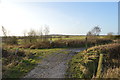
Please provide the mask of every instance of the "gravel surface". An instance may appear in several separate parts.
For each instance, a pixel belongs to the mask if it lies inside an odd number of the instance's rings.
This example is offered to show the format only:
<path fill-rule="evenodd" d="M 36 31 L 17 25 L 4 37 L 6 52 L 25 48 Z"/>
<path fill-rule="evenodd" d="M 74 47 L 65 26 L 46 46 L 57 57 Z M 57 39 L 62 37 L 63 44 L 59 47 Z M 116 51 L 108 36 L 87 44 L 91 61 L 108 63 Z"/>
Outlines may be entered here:
<path fill-rule="evenodd" d="M 38 64 L 35 68 L 28 73 L 24 78 L 65 78 L 66 71 L 68 66 L 67 63 L 72 57 L 74 55 L 78 52 L 82 51 L 83 50 L 85 49 L 83 48 L 76 48 L 78 49 L 74 48 L 76 49 L 68 49 L 64 51 L 70 51 L 70 53 L 69 54 L 59 53 L 55 52 L 57 53 L 53 53 L 49 56 L 44 59 L 39 63 Z"/>

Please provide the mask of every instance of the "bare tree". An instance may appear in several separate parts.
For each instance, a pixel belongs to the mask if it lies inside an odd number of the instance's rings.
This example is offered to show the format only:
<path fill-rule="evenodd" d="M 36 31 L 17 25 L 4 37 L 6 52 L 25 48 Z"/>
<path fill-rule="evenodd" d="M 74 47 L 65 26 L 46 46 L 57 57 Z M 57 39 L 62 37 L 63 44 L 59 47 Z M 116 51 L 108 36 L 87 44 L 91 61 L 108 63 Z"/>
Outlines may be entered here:
<path fill-rule="evenodd" d="M 96 25 L 93 29 L 86 34 L 86 39 L 85 37 L 86 45 L 86 51 L 87 49 L 87 41 L 90 40 L 97 40 L 97 36 L 100 34 L 101 30 L 101 28 L 97 26 Z"/>
<path fill-rule="evenodd" d="M 107 33 L 107 35 L 111 36 L 115 33 L 112 32 L 108 32 L 110 33 Z"/>
<path fill-rule="evenodd" d="M 46 25 L 44 27 L 44 34 L 47 35 L 49 34 L 49 27 L 50 26 Z"/>
<path fill-rule="evenodd" d="M 91 31 L 92 34 L 95 35 L 99 35 L 101 31 L 101 28 L 97 26 L 95 26 Z"/>
<path fill-rule="evenodd" d="M 23 33 L 24 38 L 27 34 L 27 31 L 25 29 L 23 32 Z"/>
<path fill-rule="evenodd" d="M 23 37 L 23 43 L 26 44 L 27 40 L 27 31 L 25 29 L 23 32 L 24 39 Z"/>
<path fill-rule="evenodd" d="M 49 26 L 47 25 L 45 25 L 44 28 L 45 40 L 48 38 L 48 35 L 50 31 L 49 30 Z"/>
<path fill-rule="evenodd" d="M 18 44 L 18 40 L 16 36 L 8 36 L 8 32 L 2 25 L 2 30 L 4 37 L 3 38 L 3 42 L 6 44 Z"/>
<path fill-rule="evenodd" d="M 2 40 L 4 43 L 8 43 L 7 34 L 7 30 L 3 27 L 5 26 L 2 26 L 2 30 L 4 38 L 3 36 Z"/>
<path fill-rule="evenodd" d="M 91 36 L 92 34 L 92 32 L 90 30 L 87 34 L 87 36 Z"/>
<path fill-rule="evenodd" d="M 2 31 L 4 36 L 6 37 L 7 35 L 7 31 L 2 25 Z"/>
<path fill-rule="evenodd" d="M 36 40 L 37 32 L 33 29 L 31 29 L 28 33 L 28 38 L 30 43 L 35 42 L 37 39 Z"/>
<path fill-rule="evenodd" d="M 28 32 L 28 36 L 36 36 L 37 34 L 35 30 L 33 29 L 32 29 Z"/>
<path fill-rule="evenodd" d="M 42 36 L 43 34 L 42 27 L 38 32 L 38 36 Z"/>
<path fill-rule="evenodd" d="M 43 33 L 42 26 L 37 33 L 38 37 L 39 35 L 42 41 L 43 39 Z"/>

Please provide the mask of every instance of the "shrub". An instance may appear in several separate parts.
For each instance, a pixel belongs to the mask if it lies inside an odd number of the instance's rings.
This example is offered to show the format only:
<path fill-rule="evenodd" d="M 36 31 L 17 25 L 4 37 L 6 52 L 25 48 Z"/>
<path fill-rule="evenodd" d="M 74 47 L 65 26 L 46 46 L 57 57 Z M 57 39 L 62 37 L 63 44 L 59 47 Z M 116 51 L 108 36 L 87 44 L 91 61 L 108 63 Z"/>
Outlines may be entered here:
<path fill-rule="evenodd" d="M 9 56 L 9 54 L 7 50 L 4 50 L 2 47 L 2 57 L 6 57 L 5 58 Z"/>
<path fill-rule="evenodd" d="M 58 47 L 66 47 L 66 41 L 64 40 L 58 40 L 54 41 L 51 45 L 51 47 L 55 48 Z"/>
<path fill-rule="evenodd" d="M 110 39 L 98 39 L 97 38 L 96 43 L 101 44 L 106 44 L 112 42 L 112 40 Z"/>
<path fill-rule="evenodd" d="M 3 58 L 3 64 L 6 64 L 6 65 L 12 62 L 19 61 L 21 58 L 25 57 L 26 55 L 24 51 L 21 51 L 19 50 L 17 51 L 17 53 L 16 53 L 16 50 L 5 50 L 5 49 L 2 49 L 2 58 Z M 15 54 L 16 53 L 16 54 Z"/>
<path fill-rule="evenodd" d="M 96 52 L 94 51 L 98 52 L 98 51 L 104 54 L 108 54 L 106 55 L 110 58 L 118 58 L 119 55 L 120 57 L 120 49 L 119 51 L 120 47 L 120 44 L 118 43 L 111 43 L 113 44 L 108 44 L 104 45 L 96 46 L 88 49 L 87 52 Z"/>
<path fill-rule="evenodd" d="M 18 40 L 17 37 L 13 36 L 11 37 L 4 37 L 2 41 L 4 42 L 2 43 L 9 44 L 13 44 L 11 45 L 15 44 L 18 44 Z"/>
<path fill-rule="evenodd" d="M 17 50 L 19 51 L 15 54 L 20 57 L 25 57 L 26 56 L 24 51 L 21 51 Z"/>
<path fill-rule="evenodd" d="M 39 41 L 32 43 L 28 43 L 24 44 L 21 46 L 18 47 L 20 48 L 25 48 L 36 49 L 51 48 L 56 48 L 71 47 L 85 47 L 86 43 L 86 41 L 85 40 L 73 39 L 67 39 L 69 40 L 65 39 L 63 40 L 61 39 L 57 40 L 56 40 L 51 43 L 49 43 L 51 42 L 47 40 L 43 41 L 41 41 L 37 42 Z M 95 39 L 97 40 L 93 39 L 94 40 L 88 39 L 87 41 L 87 45 L 88 47 L 93 46 L 96 44 L 99 45 L 100 44 L 104 44 L 112 42 L 112 40 L 108 39 Z"/>
<path fill-rule="evenodd" d="M 41 49 L 46 48 L 50 48 L 50 42 L 48 41 L 42 41 L 38 42 L 34 44 L 29 48 L 33 49 Z"/>
<path fill-rule="evenodd" d="M 31 43 L 25 43 L 27 44 L 22 44 L 22 45 L 18 47 L 20 48 L 30 48 L 32 44 Z"/>
<path fill-rule="evenodd" d="M 18 78 L 22 76 L 27 72 L 31 70 L 35 65 L 36 63 L 34 59 L 32 58 L 34 58 L 36 53 L 32 54 L 34 53 L 29 53 L 27 57 L 27 55 L 24 51 L 20 50 L 17 51 L 17 54 L 15 49 L 10 49 L 8 50 L 2 49 L 2 55 L 3 53 L 2 57 L 3 55 L 2 60 L 2 68 L 3 66 L 2 73 L 2 77 L 5 78 Z"/>

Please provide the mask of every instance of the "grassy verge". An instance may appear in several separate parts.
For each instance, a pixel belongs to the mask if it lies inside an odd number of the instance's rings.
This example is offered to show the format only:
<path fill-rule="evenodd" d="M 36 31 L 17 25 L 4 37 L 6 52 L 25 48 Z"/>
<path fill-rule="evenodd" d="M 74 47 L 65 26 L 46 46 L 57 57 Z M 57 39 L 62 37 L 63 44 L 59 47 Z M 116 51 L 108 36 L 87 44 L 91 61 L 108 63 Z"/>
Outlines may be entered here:
<path fill-rule="evenodd" d="M 88 53 L 80 52 L 79 54 L 75 55 L 69 63 L 69 67 L 67 71 L 67 76 L 65 77 L 74 78 L 90 78 L 94 75 L 92 74 L 95 74 L 97 67 L 96 67 L 98 59 L 97 60 L 97 56 L 96 53 Z"/>
<path fill-rule="evenodd" d="M 7 53 L 5 54 L 7 55 L 3 55 L 2 61 L 3 59 L 3 67 L 2 65 L 3 69 L 3 78 L 20 78 L 27 74 L 27 73 L 35 67 L 37 63 L 38 63 L 44 58 L 48 56 L 52 53 L 60 52 L 61 53 L 68 53 L 66 52 L 61 51 L 65 49 L 58 48 L 54 48 L 56 49 L 19 49 L 18 53 L 19 55 L 18 57 L 17 53 L 15 56 L 14 52 L 15 53 L 14 49 L 6 50 L 4 50 L 3 54 Z M 21 55 L 20 57 L 21 52 L 22 54 L 26 54 L 25 55 Z"/>
<path fill-rule="evenodd" d="M 120 70 L 119 71 L 117 74 L 116 71 L 116 70 L 120 69 L 120 67 L 119 65 L 118 67 L 119 63 L 115 63 L 119 61 L 120 61 L 119 57 L 120 55 L 120 44 L 116 43 L 111 43 L 113 44 L 109 44 L 97 46 L 89 48 L 87 51 L 83 51 L 74 56 L 69 63 L 69 68 L 68 68 L 66 77 L 73 78 L 94 78 L 96 77 L 97 69 L 98 62 L 99 56 L 101 53 L 104 54 L 104 59 L 105 59 L 103 63 L 104 68 L 103 66 L 102 70 L 105 70 L 101 73 L 104 74 L 100 77 L 106 78 L 110 78 L 109 74 L 110 75 L 116 75 L 118 77 L 120 76 L 120 75 L 119 75 Z M 109 76 L 105 77 L 103 77 L 107 74 Z M 108 71 L 112 71 L 114 73 L 112 73 Z M 113 66 L 116 66 L 114 69 Z M 117 77 L 112 77 L 115 78 Z M 114 64 L 116 65 L 113 65 Z"/>

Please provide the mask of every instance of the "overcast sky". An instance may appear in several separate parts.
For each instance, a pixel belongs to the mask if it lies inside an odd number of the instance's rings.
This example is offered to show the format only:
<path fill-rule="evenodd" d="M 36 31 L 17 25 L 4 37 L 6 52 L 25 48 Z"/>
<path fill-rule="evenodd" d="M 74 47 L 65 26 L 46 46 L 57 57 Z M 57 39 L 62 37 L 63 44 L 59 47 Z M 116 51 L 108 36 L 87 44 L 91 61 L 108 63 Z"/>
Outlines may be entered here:
<path fill-rule="evenodd" d="M 64 34 L 81 35 L 85 34 L 95 26 L 98 25 L 102 30 L 101 34 L 106 34 L 109 32 L 114 32 L 116 35 L 118 31 L 118 3 L 116 2 L 28 2 L 13 2 L 9 0 L 9 3 L 7 0 L 0 2 L 0 26 L 4 26 L 7 30 L 10 36 L 11 35 L 23 35 L 24 30 L 25 31 L 29 31 L 31 29 L 39 30 L 39 29 L 43 28 L 44 24 L 49 25 L 50 30 L 50 34 Z M 0 30 L 0 35 L 1 37 L 2 33 Z"/>

